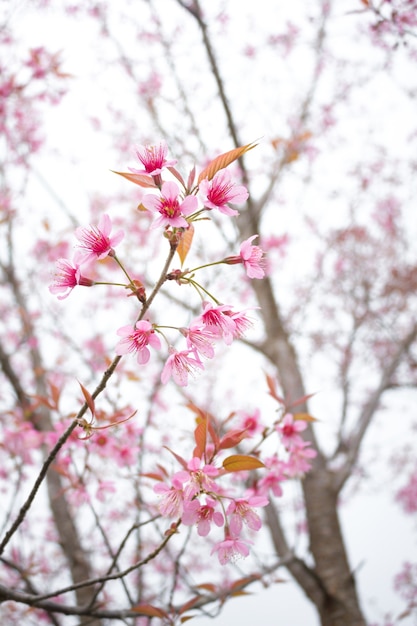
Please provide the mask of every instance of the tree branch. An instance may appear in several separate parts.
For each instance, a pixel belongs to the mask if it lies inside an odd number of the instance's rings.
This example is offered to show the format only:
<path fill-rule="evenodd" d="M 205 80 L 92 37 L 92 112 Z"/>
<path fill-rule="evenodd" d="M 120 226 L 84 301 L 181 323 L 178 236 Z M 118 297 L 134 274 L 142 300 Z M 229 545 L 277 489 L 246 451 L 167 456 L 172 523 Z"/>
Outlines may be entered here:
<path fill-rule="evenodd" d="M 378 385 L 363 408 L 358 420 L 356 431 L 352 438 L 348 441 L 348 450 L 346 459 L 343 465 L 335 475 L 335 488 L 339 493 L 352 471 L 353 467 L 357 461 L 360 449 L 363 439 L 379 405 L 382 395 L 390 386 L 392 377 L 399 365 L 402 359 L 416 339 L 417 335 L 417 324 L 414 324 L 412 328 L 399 344 L 395 353 L 383 370 Z"/>

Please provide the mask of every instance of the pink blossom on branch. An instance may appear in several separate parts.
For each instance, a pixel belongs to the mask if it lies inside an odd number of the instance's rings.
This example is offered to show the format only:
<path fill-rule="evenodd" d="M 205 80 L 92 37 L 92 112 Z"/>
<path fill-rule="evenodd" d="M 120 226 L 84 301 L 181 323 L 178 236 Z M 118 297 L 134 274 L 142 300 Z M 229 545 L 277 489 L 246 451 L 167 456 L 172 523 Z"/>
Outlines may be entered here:
<path fill-rule="evenodd" d="M 184 497 L 183 485 L 188 479 L 188 472 L 177 472 L 172 478 L 170 486 L 162 482 L 154 486 L 154 492 L 162 495 L 162 498 L 158 508 L 164 517 L 181 517 L 183 513 L 183 507 L 185 496 Z"/>
<path fill-rule="evenodd" d="M 63 294 L 58 296 L 58 299 L 64 299 L 69 296 L 74 287 L 78 285 L 85 286 L 90 286 L 94 285 L 94 281 L 83 276 L 82 275 L 78 264 L 73 264 L 66 259 L 62 258 L 56 261 L 56 271 L 53 284 L 49 285 L 49 291 L 53 294 Z"/>
<path fill-rule="evenodd" d="M 300 420 L 294 420 L 293 414 L 287 413 L 284 417 L 282 421 L 277 427 L 278 432 L 280 433 L 282 442 L 287 449 L 290 449 L 302 445 L 303 440 L 298 433 L 303 432 L 307 427 L 306 421 Z"/>
<path fill-rule="evenodd" d="M 156 349 L 160 349 L 161 345 L 159 337 L 155 333 L 153 326 L 147 320 L 141 320 L 136 323 L 134 327 L 129 325 L 119 328 L 117 334 L 122 337 L 116 347 L 116 354 L 121 355 L 132 353 L 137 353 L 137 360 L 139 364 L 146 364 L 149 360 L 150 356 L 149 345 Z"/>
<path fill-rule="evenodd" d="M 232 209 L 228 203 L 241 204 L 247 200 L 249 194 L 246 188 L 242 185 L 238 185 L 232 182 L 230 173 L 225 168 L 216 173 L 212 180 L 205 179 L 199 183 L 199 196 L 205 207 L 210 210 L 217 209 L 224 214 L 231 216 L 235 216 L 239 214 L 237 210 Z"/>
<path fill-rule="evenodd" d="M 198 323 L 194 323 L 188 328 L 181 328 L 180 331 L 186 338 L 188 348 L 197 352 L 198 354 L 208 358 L 213 358 L 214 352 L 213 342 L 218 337 L 207 328 Z"/>
<path fill-rule="evenodd" d="M 250 542 L 241 540 L 231 536 L 226 536 L 224 540 L 215 544 L 210 554 L 218 553 L 218 557 L 220 564 L 225 565 L 228 561 L 234 562 L 242 557 L 248 557 L 250 550 L 248 544 L 252 543 Z"/>
<path fill-rule="evenodd" d="M 224 518 L 221 512 L 217 511 L 216 510 L 217 501 L 207 495 L 205 504 L 201 504 L 199 500 L 195 499 L 187 502 L 184 505 L 184 510 L 182 518 L 182 523 L 187 526 L 197 525 L 197 531 L 198 535 L 204 537 L 208 535 L 211 529 L 211 523 L 213 523 L 220 528 L 224 523 Z"/>
<path fill-rule="evenodd" d="M 152 225 L 152 229 L 161 226 L 169 226 L 177 228 L 188 228 L 188 223 L 185 218 L 193 213 L 197 210 L 198 204 L 197 198 L 192 195 L 187 196 L 181 201 L 179 186 L 174 182 L 169 181 L 162 184 L 161 191 L 161 196 L 150 194 L 146 194 L 142 199 L 143 206 L 148 210 L 155 213 L 159 213 L 159 216 Z"/>
<path fill-rule="evenodd" d="M 165 364 L 161 374 L 161 383 L 166 384 L 171 377 L 180 386 L 188 386 L 188 374 L 194 374 L 197 370 L 205 368 L 193 350 L 178 351 L 173 348 L 170 348 L 170 354 Z"/>
<path fill-rule="evenodd" d="M 197 318 L 196 323 L 202 323 L 207 330 L 214 336 L 223 338 L 223 339 L 228 346 L 232 343 L 236 330 L 236 324 L 230 315 L 231 311 L 231 307 L 228 305 L 218 305 L 216 306 L 209 302 L 203 302 L 203 313 Z"/>
<path fill-rule="evenodd" d="M 240 254 L 237 256 L 230 256 L 223 261 L 228 264 L 235 264 L 242 263 L 249 278 L 263 279 L 265 275 L 265 267 L 264 252 L 259 246 L 253 245 L 251 242 L 259 236 L 257 234 L 242 242 L 240 249 Z"/>
<path fill-rule="evenodd" d="M 226 512 L 229 517 L 229 527 L 232 535 L 237 537 L 240 536 L 242 529 L 243 523 L 244 521 L 251 530 L 258 531 L 262 525 L 262 521 L 260 517 L 253 509 L 253 507 L 262 507 L 268 505 L 268 499 L 264 496 L 252 496 L 247 499 L 239 498 L 231 501 Z"/>
<path fill-rule="evenodd" d="M 109 255 L 114 255 L 114 247 L 120 243 L 124 236 L 124 232 L 121 230 L 117 231 L 113 236 L 110 236 L 112 228 L 112 223 L 110 218 L 107 214 L 103 214 L 100 219 L 97 227 L 93 226 L 86 228 L 81 227 L 77 228 L 75 235 L 80 242 L 79 249 L 75 256 L 75 261 L 80 265 L 88 262 L 92 260 L 102 259 Z"/>
<path fill-rule="evenodd" d="M 166 142 L 162 142 L 156 145 L 137 146 L 136 153 L 139 160 L 143 165 L 143 169 L 128 168 L 134 173 L 141 174 L 147 174 L 151 176 L 156 176 L 161 174 L 163 169 L 169 167 L 174 166 L 177 162 L 177 160 L 166 160 L 168 149 Z"/>

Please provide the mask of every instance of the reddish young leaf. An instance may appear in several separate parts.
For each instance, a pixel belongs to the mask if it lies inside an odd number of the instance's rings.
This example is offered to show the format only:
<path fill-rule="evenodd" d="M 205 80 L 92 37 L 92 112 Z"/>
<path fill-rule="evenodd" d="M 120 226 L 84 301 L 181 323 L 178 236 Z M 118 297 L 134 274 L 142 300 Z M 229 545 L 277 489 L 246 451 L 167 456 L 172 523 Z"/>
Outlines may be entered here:
<path fill-rule="evenodd" d="M 311 394 L 307 394 L 291 403 L 288 407 L 288 409 L 292 408 L 301 404 L 303 404 L 309 400 L 309 399 L 315 395 L 317 394 L 313 393 Z"/>
<path fill-rule="evenodd" d="M 251 583 L 259 580 L 262 577 L 258 574 L 254 574 L 237 580 L 233 582 L 233 583 L 230 587 L 230 591 L 240 590 L 241 589 Z"/>
<path fill-rule="evenodd" d="M 171 166 L 167 168 L 171 173 L 180 183 L 185 190 L 185 183 L 183 178 L 176 168 L 175 168 Z"/>
<path fill-rule="evenodd" d="M 223 468 L 228 472 L 233 472 L 249 470 L 264 468 L 265 466 L 260 460 L 255 457 L 250 456 L 246 455 L 233 455 L 226 458 L 223 462 Z"/>
<path fill-rule="evenodd" d="M 91 395 L 85 387 L 78 381 L 80 386 L 87 405 L 90 410 L 93 417 L 95 417 L 95 407 L 94 400 Z"/>
<path fill-rule="evenodd" d="M 243 154 L 257 146 L 253 141 L 252 143 L 239 147 L 220 155 L 210 162 L 206 168 L 201 172 L 198 178 L 198 183 L 205 179 L 211 180 L 219 170 L 223 169 L 242 156 Z"/>
<path fill-rule="evenodd" d="M 211 583 L 203 583 L 195 586 L 198 589 L 203 589 L 208 591 L 213 594 L 217 592 L 217 586 Z"/>
<path fill-rule="evenodd" d="M 148 604 L 139 604 L 132 607 L 132 610 L 142 615 L 145 615 L 150 617 L 169 618 L 168 613 L 161 609 L 152 605 Z"/>
<path fill-rule="evenodd" d="M 147 188 L 152 187 L 156 187 L 152 177 L 145 174 L 138 174 L 127 172 L 120 172 L 112 170 L 111 171 L 123 177 L 137 185 Z"/>
<path fill-rule="evenodd" d="M 285 402 L 283 398 L 277 394 L 276 389 L 276 384 L 274 378 L 267 374 L 265 374 L 266 380 L 270 395 L 281 404 L 285 405 Z"/>
<path fill-rule="evenodd" d="M 177 454 L 167 446 L 164 446 L 177 460 L 182 466 L 183 468 L 187 470 L 187 464 L 185 460 L 179 455 Z"/>
<path fill-rule="evenodd" d="M 230 431 L 224 435 L 221 439 L 218 448 L 220 450 L 234 447 L 240 443 L 247 435 L 247 429 L 236 429 Z"/>
<path fill-rule="evenodd" d="M 199 421 L 199 422 L 194 432 L 194 436 L 196 444 L 196 449 L 195 447 L 193 455 L 199 458 L 202 458 L 205 452 L 207 439 L 207 419 Z"/>
<path fill-rule="evenodd" d="M 194 597 L 179 608 L 178 613 L 180 615 L 194 606 L 199 602 L 201 601 L 201 596 L 196 596 Z M 190 618 L 192 617 L 191 615 Z"/>
<path fill-rule="evenodd" d="M 194 228 L 192 224 L 189 224 L 189 227 L 182 233 L 181 238 L 177 247 L 177 252 L 179 256 L 181 262 L 181 266 L 182 266 L 189 251 L 193 240 L 194 232 Z"/>

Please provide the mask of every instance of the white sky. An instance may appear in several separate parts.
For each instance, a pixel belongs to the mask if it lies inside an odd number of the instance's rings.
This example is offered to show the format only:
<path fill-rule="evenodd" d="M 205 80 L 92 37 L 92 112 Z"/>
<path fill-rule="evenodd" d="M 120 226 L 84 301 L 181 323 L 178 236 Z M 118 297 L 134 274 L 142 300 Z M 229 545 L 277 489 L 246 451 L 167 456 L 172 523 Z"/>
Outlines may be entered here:
<path fill-rule="evenodd" d="M 91 53 L 91 28 L 86 24 L 70 20 L 56 21 L 46 12 L 31 13 L 31 2 L 17 2 L 16 26 L 26 44 L 62 49 L 66 69 L 75 75 L 69 96 L 52 112 L 48 125 L 49 141 L 54 148 L 63 150 L 68 157 L 77 160 L 73 167 L 53 169 L 54 157 L 38 161 L 42 175 L 51 175 L 53 189 L 63 190 L 66 199 L 81 217 L 87 208 L 84 188 L 98 183 L 103 192 L 114 189 L 109 169 L 124 169 L 132 162 L 131 155 L 126 155 L 126 162 L 122 164 L 112 163 L 107 150 L 107 140 L 98 133 L 92 134 L 84 117 L 85 109 L 95 110 L 98 116 L 104 107 L 98 99 L 96 107 L 90 107 L 97 95 L 97 85 L 91 82 L 90 72 L 96 68 L 96 59 Z M 352 567 L 357 570 L 358 587 L 363 607 L 370 621 L 381 621 L 385 612 L 398 613 L 403 607 L 392 590 L 392 580 L 404 559 L 417 555 L 415 540 L 415 521 L 404 517 L 393 503 L 390 489 L 386 492 L 381 484 L 378 489 L 365 490 L 342 510 L 342 522 L 345 529 Z M 250 596 L 231 600 L 216 621 L 201 618 L 198 623 L 202 626 L 228 626 L 235 623 L 241 626 L 252 626 L 257 623 L 268 626 L 314 626 L 318 623 L 315 612 L 299 590 L 289 583 L 274 586 Z M 415 101 L 412 103 L 404 97 L 404 90 L 393 91 L 391 78 L 379 73 L 363 93 L 363 104 L 359 93 L 356 103 L 358 111 L 371 96 L 382 125 L 380 130 L 387 145 L 403 142 L 409 124 L 393 124 L 389 121 L 397 109 L 406 118 L 414 114 Z M 333 32 L 341 47 L 346 46 L 346 54 L 353 57 L 358 53 L 347 36 L 344 40 L 344 14 L 354 3 L 345 0 L 337 4 L 339 25 Z M 352 120 L 352 152 L 366 150 L 358 120 Z M 259 30 L 252 26 L 253 43 L 262 38 L 262 14 L 257 11 L 252 17 Z M 259 115 L 253 125 L 254 138 L 271 134 L 273 125 L 262 128 Z M 248 27 L 242 14 L 242 23 L 236 22 L 234 41 L 242 37 L 242 25 Z M 396 423 L 391 431 L 388 427 L 381 436 L 387 442 L 398 430 Z M 305 4 L 302 0 L 290 4 L 295 17 Z M 243 6 L 241 0 L 231 0 L 230 10 Z M 412 618 L 401 621 L 403 626 L 412 626 Z M 104 68 L 97 84 L 106 79 Z M 301 52 L 298 63 L 305 63 L 306 59 Z M 363 135 L 369 130 L 364 119 Z M 322 171 L 323 178 L 329 177 L 328 171 Z M 275 112 L 262 111 L 267 117 Z M 274 7 L 275 2 L 267 2 L 267 6 Z M 331 163 L 334 156 L 330 155 L 327 162 Z M 269 87 L 265 82 L 263 86 L 267 91 Z M 329 220 L 336 219 L 329 213 Z M 404 79 L 400 72 L 399 82 Z M 288 80 L 293 79 L 290 71 Z"/>

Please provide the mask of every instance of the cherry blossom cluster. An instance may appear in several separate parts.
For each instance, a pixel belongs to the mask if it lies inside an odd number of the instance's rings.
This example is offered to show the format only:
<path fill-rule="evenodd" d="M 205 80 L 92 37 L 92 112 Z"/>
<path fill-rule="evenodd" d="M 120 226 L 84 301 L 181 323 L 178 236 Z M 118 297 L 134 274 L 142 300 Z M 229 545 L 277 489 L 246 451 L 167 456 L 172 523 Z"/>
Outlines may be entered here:
<path fill-rule="evenodd" d="M 206 537 L 222 528 L 222 539 L 213 542 L 211 554 L 217 553 L 219 561 L 222 565 L 249 555 L 251 542 L 249 536 L 262 528 L 262 520 L 256 509 L 267 505 L 271 496 L 279 497 L 283 495 L 282 482 L 301 477 L 311 468 L 310 462 L 317 454 L 300 435 L 307 427 L 307 420 L 312 418 L 304 414 L 283 413 L 271 427 L 262 422 L 259 411 L 252 415 L 245 415 L 241 421 L 241 427 L 227 431 L 221 438 L 209 417 L 199 421 L 194 434 L 197 445 L 189 462 L 174 452 L 175 459 L 183 466 L 181 470 L 171 474 L 159 463 L 157 472 L 148 475 L 158 481 L 153 490 L 159 495 L 158 508 L 162 516 L 173 519 L 177 529 L 179 520 L 184 526 L 195 526 L 199 537 Z M 245 441 L 251 443 L 260 436 L 260 443 L 252 445 L 252 453 L 248 455 L 237 454 L 222 459 L 222 452 Z M 281 452 L 261 460 L 261 446 L 264 440 L 273 435 L 278 436 L 278 449 L 285 448 Z M 245 492 L 236 495 L 236 487 L 242 484 L 240 480 L 229 483 L 226 478 L 232 472 L 244 472 Z M 249 479 L 247 470 L 258 470 L 256 476 Z"/>
<path fill-rule="evenodd" d="M 259 531 L 262 525 L 262 521 L 255 508 L 268 505 L 268 499 L 264 496 L 254 496 L 249 494 L 245 497 L 239 498 L 232 498 L 215 480 L 226 472 L 220 470 L 210 463 L 206 464 L 198 457 L 194 457 L 187 463 L 183 462 L 184 469 L 174 474 L 168 482 L 159 482 L 154 488 L 155 492 L 160 495 L 159 509 L 162 515 L 169 518 L 181 518 L 181 522 L 187 526 L 196 526 L 199 537 L 205 537 L 210 533 L 212 524 L 218 527 L 224 527 L 224 539 L 216 543 L 212 550 L 212 554 L 217 552 L 220 563 L 223 564 L 240 556 L 248 556 L 250 541 L 242 539 L 242 532 L 244 524 L 253 531 Z"/>
<path fill-rule="evenodd" d="M 163 281 L 172 281 L 178 284 L 188 284 L 195 288 L 201 298 L 201 313 L 186 327 L 178 327 L 177 332 L 186 340 L 183 349 L 175 348 L 164 335 L 164 328 L 173 328 L 153 323 L 142 317 L 147 310 L 147 297 L 143 284 L 131 277 L 114 250 L 124 238 L 123 230 L 112 233 L 112 223 L 109 215 L 103 214 L 96 226 L 80 227 L 74 232 L 79 243 L 72 260 L 61 258 L 56 263 L 56 273 L 50 291 L 60 299 L 65 299 L 77 285 L 89 287 L 99 284 L 119 285 L 140 300 L 142 308 L 135 323 L 123 326 L 117 332 L 120 338 L 116 348 L 117 355 L 135 354 L 138 364 L 145 365 L 149 361 L 152 349 L 161 350 L 161 338 L 166 340 L 168 356 L 161 374 L 161 382 L 166 383 L 171 377 L 179 386 L 187 386 L 189 375 L 204 369 L 203 358 L 212 359 L 216 342 L 222 341 L 229 346 L 234 339 L 242 337 L 251 324 L 247 311 L 235 310 L 233 306 L 221 303 L 196 281 L 195 275 L 197 271 L 210 266 L 221 264 L 231 265 L 242 264 L 249 279 L 262 279 L 265 274 L 264 251 L 253 243 L 257 235 L 251 236 L 240 245 L 239 253 L 208 264 L 190 269 L 171 270 L 163 276 Z M 167 159 L 167 145 L 163 143 L 154 146 L 140 146 L 136 153 L 142 167 L 130 168 L 130 172 L 121 174 L 138 185 L 153 190 L 143 195 L 142 206 L 153 218 L 151 229 L 161 228 L 173 251 L 177 251 L 183 261 L 191 244 L 194 228 L 193 223 L 214 210 L 228 216 L 238 216 L 238 211 L 230 205 L 242 203 L 248 198 L 246 187 L 233 182 L 230 174 L 223 164 L 228 164 L 231 160 L 213 160 L 212 166 L 203 171 L 200 182 L 195 183 L 195 169 L 191 172 L 186 183 L 175 167 L 177 161 Z M 86 276 L 86 267 L 107 257 L 113 258 L 127 279 L 128 283 L 100 282 Z M 182 188 L 174 180 L 164 180 L 163 175 L 166 170 L 180 183 Z"/>

